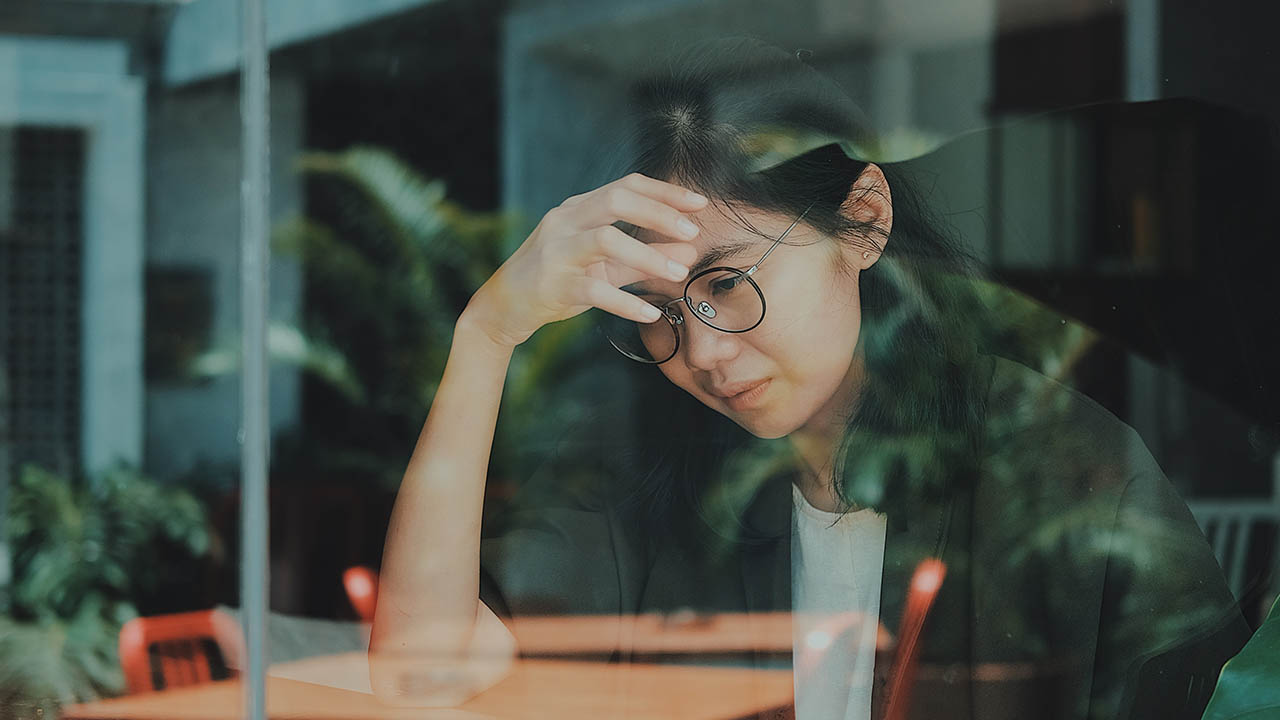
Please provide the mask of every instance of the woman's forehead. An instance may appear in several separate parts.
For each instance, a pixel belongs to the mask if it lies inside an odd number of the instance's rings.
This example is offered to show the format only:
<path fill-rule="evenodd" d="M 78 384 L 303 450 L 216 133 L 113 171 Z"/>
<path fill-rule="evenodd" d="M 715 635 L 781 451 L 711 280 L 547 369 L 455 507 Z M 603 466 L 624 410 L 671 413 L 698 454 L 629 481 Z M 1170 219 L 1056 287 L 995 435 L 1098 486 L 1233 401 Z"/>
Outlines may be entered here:
<path fill-rule="evenodd" d="M 781 218 L 772 218 L 762 214 L 748 218 L 748 222 L 726 217 L 721 212 L 702 212 L 689 214 L 690 219 L 698 225 L 700 230 L 697 236 L 688 242 L 697 249 L 697 258 L 690 266 L 692 275 L 711 266 L 724 264 L 760 253 L 787 227 L 781 223 Z M 673 238 L 650 232 L 648 238 L 642 237 L 646 242 L 672 242 Z"/>
<path fill-rule="evenodd" d="M 714 235 L 718 234 L 735 237 L 752 237 L 763 238 L 777 235 L 769 231 L 772 226 L 781 224 L 783 229 L 792 220 L 784 214 L 766 211 L 758 208 L 739 206 L 730 206 L 719 203 L 710 203 L 701 210 L 690 214 L 691 219 L 702 227 L 705 233 Z"/>
<path fill-rule="evenodd" d="M 790 224 L 793 219 L 783 214 L 770 212 L 754 208 L 725 208 L 713 203 L 699 211 L 685 215 L 701 228 L 698 236 L 690 242 L 701 250 L 730 243 L 749 246 L 776 239 Z M 645 242 L 669 242 L 673 239 L 641 227 L 636 237 Z M 798 226 L 791 234 L 798 235 L 802 229 Z"/>
<path fill-rule="evenodd" d="M 721 265 L 737 266 L 757 261 L 762 253 L 790 227 L 795 219 L 784 215 L 756 209 L 728 211 L 716 208 L 709 208 L 687 216 L 701 227 L 699 234 L 690 242 L 697 250 L 696 260 L 690 265 L 691 275 L 711 267 Z M 683 284 L 652 279 L 627 285 L 624 290 L 638 294 L 662 294 L 666 290 L 675 288 L 677 296 Z M 786 237 L 787 244 L 803 245 L 812 230 L 797 224 Z M 673 238 L 642 228 L 636 237 L 646 242 L 671 242 Z"/>

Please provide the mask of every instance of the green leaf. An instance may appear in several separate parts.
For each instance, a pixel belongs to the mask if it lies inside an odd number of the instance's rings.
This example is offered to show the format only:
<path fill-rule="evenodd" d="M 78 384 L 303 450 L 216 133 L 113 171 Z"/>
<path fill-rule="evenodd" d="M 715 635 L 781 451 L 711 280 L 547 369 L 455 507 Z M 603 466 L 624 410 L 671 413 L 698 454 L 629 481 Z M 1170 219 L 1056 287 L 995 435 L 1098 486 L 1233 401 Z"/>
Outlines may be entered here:
<path fill-rule="evenodd" d="M 1280 598 L 1271 608 L 1267 618 L 1240 652 L 1223 666 L 1218 683 L 1203 716 L 1204 720 L 1257 720 L 1280 718 Z"/>
<path fill-rule="evenodd" d="M 366 390 L 340 350 L 306 334 L 298 327 L 281 323 L 272 323 L 268 329 L 268 350 L 272 359 L 302 368 L 327 383 L 351 401 L 357 403 L 365 402 Z M 217 377 L 237 373 L 241 363 L 239 345 L 225 344 L 196 356 L 188 370 L 190 377 Z"/>
<path fill-rule="evenodd" d="M 119 465 L 88 482 L 76 482 L 35 466 L 26 466 L 10 490 L 8 524 L 14 571 L 5 614 L 0 616 L 0 707 L 19 716 L 55 716 L 58 705 L 117 694 L 124 689 L 115 646 L 122 623 L 137 615 L 132 599 L 174 570 L 156 562 L 155 549 L 159 542 L 170 541 L 191 550 L 191 555 L 172 560 L 186 566 L 209 546 L 209 530 L 200 501 L 181 488 L 163 487 L 131 468 Z"/>

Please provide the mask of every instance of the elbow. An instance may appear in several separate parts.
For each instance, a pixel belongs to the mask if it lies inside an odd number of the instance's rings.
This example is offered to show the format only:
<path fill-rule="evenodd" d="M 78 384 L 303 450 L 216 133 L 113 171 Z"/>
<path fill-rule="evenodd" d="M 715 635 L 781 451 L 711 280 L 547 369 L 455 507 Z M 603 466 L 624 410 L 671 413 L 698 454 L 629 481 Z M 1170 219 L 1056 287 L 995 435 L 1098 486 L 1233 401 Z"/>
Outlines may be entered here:
<path fill-rule="evenodd" d="M 370 683 L 374 697 L 384 705 L 400 707 L 457 707 L 494 684 L 506 674 L 506 668 L 498 669 L 462 656 L 432 658 L 417 654 L 391 654 L 371 650 L 369 655 Z"/>
<path fill-rule="evenodd" d="M 470 635 L 470 642 L 463 647 L 445 647 L 432 643 L 414 643 L 407 640 L 410 636 L 420 639 L 431 638 L 431 633 L 381 635 L 375 619 L 375 631 L 371 638 L 369 657 L 370 685 L 375 698 L 384 705 L 402 707 L 456 707 L 496 684 L 513 671 L 517 650 L 514 638 L 495 617 L 496 626 L 491 626 L 482 618 Z"/>

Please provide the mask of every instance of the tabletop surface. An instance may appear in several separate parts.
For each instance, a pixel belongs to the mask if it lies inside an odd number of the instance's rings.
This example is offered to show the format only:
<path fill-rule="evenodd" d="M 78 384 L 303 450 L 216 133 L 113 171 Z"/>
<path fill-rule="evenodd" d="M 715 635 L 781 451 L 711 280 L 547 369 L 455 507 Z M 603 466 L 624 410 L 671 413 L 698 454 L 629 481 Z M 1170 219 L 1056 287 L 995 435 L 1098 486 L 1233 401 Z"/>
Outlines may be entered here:
<path fill-rule="evenodd" d="M 360 652 L 312 658 L 273 666 L 268 676 L 267 709 L 270 718 L 313 718 L 317 720 L 344 718 L 475 720 L 481 718 L 610 718 L 680 720 L 735 718 L 791 703 L 793 690 L 791 671 L 693 665 L 622 664 L 548 659 L 520 659 L 499 683 L 453 709 L 400 708 L 382 704 L 369 691 L 367 654 Z M 243 717 L 241 685 L 237 679 L 203 685 L 134 695 L 65 707 L 61 716 L 71 720 L 228 720 Z"/>

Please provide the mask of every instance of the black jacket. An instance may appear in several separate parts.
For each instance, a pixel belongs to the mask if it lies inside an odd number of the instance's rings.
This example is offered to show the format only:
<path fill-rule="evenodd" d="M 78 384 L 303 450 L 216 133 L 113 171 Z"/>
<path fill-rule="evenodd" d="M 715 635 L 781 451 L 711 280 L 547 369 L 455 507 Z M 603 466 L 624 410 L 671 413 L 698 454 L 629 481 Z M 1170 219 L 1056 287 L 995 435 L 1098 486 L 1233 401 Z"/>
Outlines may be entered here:
<path fill-rule="evenodd" d="M 1199 718 L 1223 665 L 1248 639 L 1248 629 L 1198 526 L 1134 431 L 1092 400 L 1015 362 L 992 358 L 987 431 L 979 480 L 889 522 L 881 590 L 881 623 L 891 631 L 898 629 L 910 576 L 923 558 L 941 557 L 949 572 L 922 635 L 922 665 L 910 699 L 913 718 Z M 791 475 L 780 471 L 749 492 L 735 521 L 751 535 L 749 543 L 690 543 L 685 532 L 659 537 L 617 510 L 604 493 L 518 508 L 516 520 L 482 543 L 481 599 L 499 614 L 633 614 L 690 608 L 706 612 L 781 612 L 791 609 Z M 888 654 L 878 658 L 872 705 L 874 718 L 885 710 Z M 790 655 L 760 651 L 740 660 L 765 668 L 790 667 Z M 625 662 L 639 659 L 622 647 L 608 659 Z M 786 717 L 788 707 L 769 716 Z"/>

